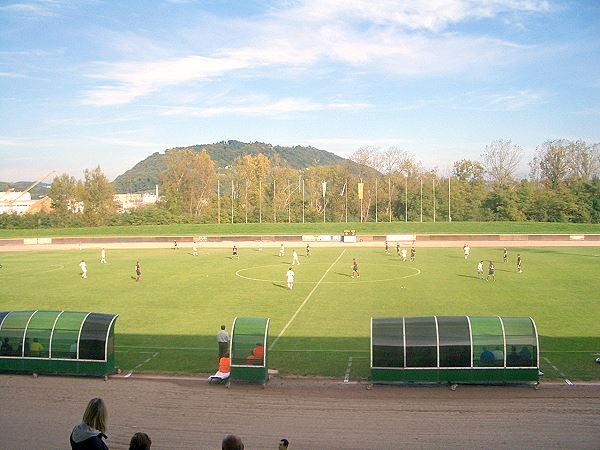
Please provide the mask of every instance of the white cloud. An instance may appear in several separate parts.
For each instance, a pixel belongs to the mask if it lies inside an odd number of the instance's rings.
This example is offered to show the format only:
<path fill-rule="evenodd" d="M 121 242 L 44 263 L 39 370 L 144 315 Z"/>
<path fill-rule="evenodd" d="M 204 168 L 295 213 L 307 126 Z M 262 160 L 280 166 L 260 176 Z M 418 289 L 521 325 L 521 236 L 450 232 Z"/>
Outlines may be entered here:
<path fill-rule="evenodd" d="M 42 0 L 38 1 L 26 2 L 7 4 L 9 5 L 0 6 L 0 12 L 10 13 L 25 16 L 46 16 L 44 17 L 56 16 L 55 8 L 59 3 L 53 0 Z"/>
<path fill-rule="evenodd" d="M 163 115 L 180 115 L 192 117 L 208 117 L 231 114 L 244 115 L 271 116 L 275 116 L 293 113 L 310 112 L 328 110 L 357 110 L 369 108 L 372 105 L 360 103 L 326 103 L 314 102 L 302 99 L 294 98 L 285 98 L 280 100 L 268 101 L 256 101 L 256 99 L 251 99 L 233 104 L 224 106 L 196 107 L 180 107 L 170 108 L 162 112 Z"/>
<path fill-rule="evenodd" d="M 508 112 L 522 110 L 531 106 L 540 105 L 546 103 L 552 95 L 545 91 L 540 91 L 524 89 L 522 90 L 509 90 L 501 92 L 470 92 L 466 93 L 461 96 L 459 106 L 457 102 L 450 100 L 450 104 L 453 108 L 486 111 L 497 111 Z"/>
<path fill-rule="evenodd" d="M 549 8 L 547 2 L 540 0 L 492 0 L 485 2 L 470 0 L 423 0 L 410 2 L 351 0 L 342 2 L 331 0 L 308 0 L 290 8 L 274 10 L 258 19 L 249 20 L 242 24 L 223 24 L 237 34 L 241 46 L 217 47 L 210 55 L 192 54 L 178 58 L 159 58 L 152 60 L 140 55 L 140 61 L 99 64 L 91 77 L 100 79 L 104 82 L 84 92 L 84 103 L 100 106 L 125 104 L 168 87 L 229 76 L 271 77 L 285 69 L 325 67 L 330 64 L 347 66 L 351 69 L 401 76 L 434 76 L 486 69 L 514 61 L 521 55 L 528 54 L 531 49 L 508 41 L 480 35 L 457 34 L 446 30 L 451 24 L 467 20 L 494 16 L 506 11 L 519 12 L 545 11 Z M 151 50 L 152 44 L 146 43 L 145 47 Z"/>

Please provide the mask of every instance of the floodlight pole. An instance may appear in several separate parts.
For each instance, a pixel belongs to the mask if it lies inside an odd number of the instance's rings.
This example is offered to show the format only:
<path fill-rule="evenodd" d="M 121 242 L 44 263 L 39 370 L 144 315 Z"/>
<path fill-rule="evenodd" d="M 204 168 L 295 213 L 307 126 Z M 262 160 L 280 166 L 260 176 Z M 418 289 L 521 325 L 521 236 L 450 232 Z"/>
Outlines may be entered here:
<path fill-rule="evenodd" d="M 435 188 L 435 175 L 433 172 L 432 177 L 432 181 L 433 201 L 433 221 L 435 224 L 436 220 L 436 207 Z"/>
<path fill-rule="evenodd" d="M 346 178 L 345 183 L 346 188 L 345 191 L 345 221 L 347 224 L 348 220 L 348 191 L 349 187 Z"/>
<path fill-rule="evenodd" d="M 288 178 L 288 223 L 291 223 L 291 194 L 292 196 L 291 189 L 290 180 Z"/>
<path fill-rule="evenodd" d="M 388 179 L 388 204 L 389 220 L 390 224 L 392 222 L 392 218 L 391 201 L 391 176 L 389 176 Z"/>
<path fill-rule="evenodd" d="M 231 222 L 233 225 L 234 221 L 234 181 L 232 178 L 231 183 Z"/>
<path fill-rule="evenodd" d="M 305 221 L 305 191 L 304 180 L 302 177 L 302 222 L 304 225 Z"/>
<path fill-rule="evenodd" d="M 273 180 L 273 217 L 274 223 L 277 223 L 276 210 L 276 182 L 274 177 Z"/>
<path fill-rule="evenodd" d="M 452 219 L 451 218 L 451 177 L 449 174 L 448 181 L 448 220 L 450 223 Z"/>
<path fill-rule="evenodd" d="M 245 185 L 245 223 L 248 223 L 248 180 L 246 180 Z"/>

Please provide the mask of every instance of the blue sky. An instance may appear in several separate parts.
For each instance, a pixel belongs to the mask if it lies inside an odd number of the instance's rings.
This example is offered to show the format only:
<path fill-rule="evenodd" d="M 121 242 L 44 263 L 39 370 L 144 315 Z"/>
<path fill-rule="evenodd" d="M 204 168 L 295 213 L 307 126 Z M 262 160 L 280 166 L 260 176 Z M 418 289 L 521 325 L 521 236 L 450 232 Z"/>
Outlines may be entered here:
<path fill-rule="evenodd" d="M 422 0 L 398 1 L 377 0 L 185 1 L 18 0 L 0 2 L 0 181 L 33 180 L 52 170 L 81 178 L 83 169 L 98 166 L 112 179 L 152 153 L 168 148 L 229 140 L 256 141 L 282 145 L 309 145 L 345 156 L 364 145 L 403 148 L 429 168 L 447 169 L 455 160 L 479 158 L 486 145 L 499 138 L 509 139 L 524 149 L 523 176 L 535 148 L 548 139 L 582 139 L 591 143 L 600 142 L 600 1 L 493 0 Z"/>

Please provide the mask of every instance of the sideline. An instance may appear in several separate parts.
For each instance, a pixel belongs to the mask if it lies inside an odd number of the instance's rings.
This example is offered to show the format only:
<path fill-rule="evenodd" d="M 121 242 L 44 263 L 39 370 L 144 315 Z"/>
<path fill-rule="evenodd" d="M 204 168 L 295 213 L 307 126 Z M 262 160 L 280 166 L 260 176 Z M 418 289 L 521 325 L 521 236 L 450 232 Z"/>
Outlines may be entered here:
<path fill-rule="evenodd" d="M 344 249 L 340 254 L 337 259 L 333 262 L 325 272 L 321 278 L 316 284 L 296 311 L 273 342 L 271 344 L 268 348 L 269 352 L 273 349 L 281 337 L 285 332 L 308 301 L 329 272 L 345 253 L 347 249 Z"/>
<path fill-rule="evenodd" d="M 125 375 L 124 376 L 123 378 L 129 378 L 133 374 L 135 370 L 139 369 L 140 367 L 149 362 L 160 354 L 160 352 L 155 352 L 152 356 L 148 358 L 144 361 L 136 366 L 129 372 Z"/>

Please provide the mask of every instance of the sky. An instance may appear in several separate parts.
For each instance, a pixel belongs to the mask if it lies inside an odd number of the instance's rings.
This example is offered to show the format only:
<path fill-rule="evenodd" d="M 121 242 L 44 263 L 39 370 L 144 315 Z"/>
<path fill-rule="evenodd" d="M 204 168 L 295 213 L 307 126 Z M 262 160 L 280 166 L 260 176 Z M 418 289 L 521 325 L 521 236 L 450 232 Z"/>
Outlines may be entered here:
<path fill-rule="evenodd" d="M 566 139 L 600 143 L 600 1 L 504 0 L 283 0 L 275 1 L 163 0 L 104 1 L 100 0 L 0 0 L 0 181 L 36 180 L 52 170 L 82 178 L 84 169 L 99 166 L 111 180 L 151 154 L 170 148 L 232 140 L 270 143 L 274 145 L 308 145 L 346 157 L 362 146 L 399 147 L 429 168 L 448 171 L 452 163 L 463 159 L 479 159 L 486 146 L 498 139 L 508 139 L 523 149 L 522 174 L 536 149 L 547 140 Z"/>

